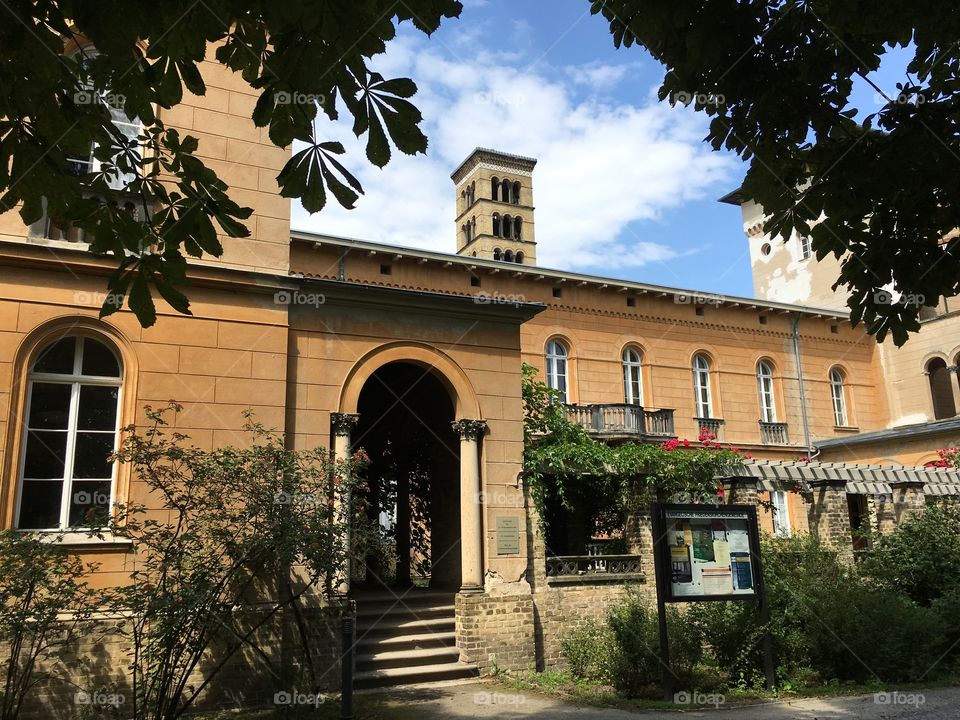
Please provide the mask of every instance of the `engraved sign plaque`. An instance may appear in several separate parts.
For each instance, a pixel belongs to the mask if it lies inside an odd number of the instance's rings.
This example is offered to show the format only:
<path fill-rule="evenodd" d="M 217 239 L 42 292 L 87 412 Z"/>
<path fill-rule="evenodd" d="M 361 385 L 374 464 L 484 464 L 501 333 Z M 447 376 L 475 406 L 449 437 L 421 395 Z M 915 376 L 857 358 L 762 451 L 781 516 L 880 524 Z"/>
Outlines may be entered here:
<path fill-rule="evenodd" d="M 496 551 L 497 555 L 514 555 L 519 554 L 520 550 L 519 523 L 519 518 L 510 516 L 498 516 L 496 519 Z"/>

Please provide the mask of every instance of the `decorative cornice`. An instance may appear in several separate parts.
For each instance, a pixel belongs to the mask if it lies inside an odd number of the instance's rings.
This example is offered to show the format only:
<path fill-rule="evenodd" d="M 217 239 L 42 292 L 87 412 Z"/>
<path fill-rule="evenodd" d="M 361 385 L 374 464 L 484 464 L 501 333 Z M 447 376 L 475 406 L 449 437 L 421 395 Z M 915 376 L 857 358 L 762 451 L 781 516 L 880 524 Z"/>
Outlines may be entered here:
<path fill-rule="evenodd" d="M 452 428 L 462 439 L 477 440 L 481 438 L 485 432 L 487 427 L 486 421 L 474 419 L 461 419 L 450 424 Z"/>
<path fill-rule="evenodd" d="M 331 425 L 335 436 L 344 437 L 349 437 L 359 421 L 359 415 L 347 413 L 331 413 Z"/>

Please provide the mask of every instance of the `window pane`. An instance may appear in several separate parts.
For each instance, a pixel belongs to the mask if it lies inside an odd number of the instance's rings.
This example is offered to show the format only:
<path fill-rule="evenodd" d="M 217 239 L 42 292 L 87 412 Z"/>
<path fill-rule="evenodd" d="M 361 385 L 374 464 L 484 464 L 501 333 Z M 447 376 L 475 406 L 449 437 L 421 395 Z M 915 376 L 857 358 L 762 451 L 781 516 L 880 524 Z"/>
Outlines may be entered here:
<path fill-rule="evenodd" d="M 41 383 L 35 382 L 32 386 L 30 401 L 30 412 L 28 420 L 28 426 L 33 429 L 66 429 L 68 425 L 71 393 L 71 385 L 55 383 Z"/>
<path fill-rule="evenodd" d="M 69 525 L 73 527 L 80 525 L 104 525 L 109 515 L 111 482 L 109 481 L 74 482 L 71 487 L 69 519 Z"/>
<path fill-rule="evenodd" d="M 114 433 L 77 432 L 73 473 L 73 478 L 85 478 L 108 479 L 112 477 L 111 463 L 106 459 L 114 450 Z"/>
<path fill-rule="evenodd" d="M 114 354 L 103 344 L 85 337 L 84 342 L 82 365 L 82 374 L 90 376 L 120 377 L 120 371 L 118 362 Z"/>
<path fill-rule="evenodd" d="M 116 417 L 119 388 L 115 387 L 85 385 L 80 387 L 80 395 L 77 427 L 81 430 L 107 430 L 114 431 L 116 426 Z"/>
<path fill-rule="evenodd" d="M 55 431 L 29 431 L 27 441 L 24 466 L 24 477 L 34 479 L 63 478 L 64 472 L 64 462 L 66 454 L 67 433 Z"/>
<path fill-rule="evenodd" d="M 44 529 L 58 527 L 63 483 L 59 482 L 31 481 L 23 481 L 20 505 L 20 511 L 17 526 L 23 529 Z"/>
<path fill-rule="evenodd" d="M 44 349 L 38 357 L 34 365 L 34 372 L 65 374 L 72 374 L 74 369 L 74 356 L 77 338 L 73 337 L 68 337 L 57 341 Z"/>

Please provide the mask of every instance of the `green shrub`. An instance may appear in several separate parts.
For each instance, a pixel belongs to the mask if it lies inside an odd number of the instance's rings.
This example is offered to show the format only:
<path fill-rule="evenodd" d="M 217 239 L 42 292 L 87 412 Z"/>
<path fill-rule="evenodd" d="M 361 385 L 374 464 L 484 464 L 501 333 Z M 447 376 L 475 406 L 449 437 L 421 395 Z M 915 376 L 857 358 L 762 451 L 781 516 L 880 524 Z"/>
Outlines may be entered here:
<path fill-rule="evenodd" d="M 659 652 L 659 630 L 657 613 L 639 593 L 630 589 L 626 598 L 611 609 L 609 623 L 615 639 L 617 650 L 613 665 L 613 684 L 619 693 L 632 697 L 643 695 L 653 688 L 659 688 L 661 681 L 661 668 Z M 667 610 L 668 629 L 670 640 L 671 670 L 675 678 L 674 685 L 678 688 L 693 687 L 696 667 L 702 657 L 702 642 L 691 626 L 676 608 L 670 606 Z"/>
<path fill-rule="evenodd" d="M 562 651 L 569 664 L 570 672 L 576 677 L 612 685 L 613 669 L 618 651 L 613 632 L 608 623 L 596 620 L 590 620 L 562 637 L 561 642 Z"/>
<path fill-rule="evenodd" d="M 862 565 L 862 572 L 881 586 L 906 595 L 921 605 L 928 605 L 941 596 L 950 583 L 944 580 L 960 577 L 960 507 L 950 505 L 930 505 L 924 512 L 906 521 L 890 534 L 876 538 L 874 550 Z"/>

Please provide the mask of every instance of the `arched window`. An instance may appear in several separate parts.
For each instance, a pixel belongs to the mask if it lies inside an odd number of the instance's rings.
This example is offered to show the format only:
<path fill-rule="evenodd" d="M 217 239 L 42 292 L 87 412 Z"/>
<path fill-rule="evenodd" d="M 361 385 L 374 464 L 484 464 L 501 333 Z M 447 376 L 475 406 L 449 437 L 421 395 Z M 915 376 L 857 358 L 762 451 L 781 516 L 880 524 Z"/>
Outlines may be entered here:
<path fill-rule="evenodd" d="M 761 360 L 757 365 L 757 371 L 758 389 L 760 409 L 760 418 L 761 422 L 770 423 L 776 423 L 777 419 L 773 380 L 773 370 L 770 364 L 766 361 Z"/>
<path fill-rule="evenodd" d="M 499 213 L 494 213 L 492 217 L 493 231 L 494 237 L 501 237 L 501 219 Z"/>
<path fill-rule="evenodd" d="M 468 206 L 472 206 L 475 201 L 475 182 L 472 182 L 469 187 L 467 196 L 468 202 Z"/>
<path fill-rule="evenodd" d="M 66 529 L 106 518 L 113 501 L 114 464 L 107 457 L 115 450 L 119 423 L 119 402 L 122 379 L 121 365 L 116 354 L 102 342 L 86 336 L 67 336 L 50 343 L 39 353 L 29 369 L 24 437 L 19 472 L 16 525 L 20 529 Z"/>
<path fill-rule="evenodd" d="M 515 260 L 518 263 L 522 263 L 524 259 L 524 254 L 521 250 L 516 253 Z"/>
<path fill-rule="evenodd" d="M 713 414 L 712 405 L 712 396 L 710 378 L 710 362 L 706 355 L 698 354 L 694 356 L 693 367 L 696 413 L 698 418 L 711 418 Z"/>
<path fill-rule="evenodd" d="M 802 234 L 799 238 L 801 260 L 808 260 L 812 255 L 812 245 L 810 237 Z"/>
<path fill-rule="evenodd" d="M 838 368 L 833 368 L 830 372 L 829 376 L 833 409 L 836 427 L 844 427 L 848 425 L 847 399 L 846 397 L 845 376 L 844 372 Z"/>
<path fill-rule="evenodd" d="M 500 181 L 496 176 L 491 179 L 491 199 L 495 201 L 499 199 L 500 187 Z"/>
<path fill-rule="evenodd" d="M 514 239 L 518 240 L 522 240 L 522 218 L 518 217 L 515 217 L 513 223 L 513 235 Z"/>
<path fill-rule="evenodd" d="M 514 204 L 519 204 L 520 192 L 521 186 L 519 180 L 513 183 L 512 202 Z"/>
<path fill-rule="evenodd" d="M 509 181 L 505 179 L 501 184 L 501 201 L 506 203 L 510 203 L 510 193 L 512 185 Z"/>
<path fill-rule="evenodd" d="M 939 358 L 934 358 L 927 363 L 926 372 L 928 376 L 934 415 L 934 419 L 942 419 L 954 417 L 957 413 L 953 395 L 952 379 L 945 361 Z"/>
<path fill-rule="evenodd" d="M 514 260 L 514 255 L 513 251 L 508 249 L 504 253 L 503 259 L 507 262 L 513 262 Z"/>
<path fill-rule="evenodd" d="M 506 214 L 502 216 L 502 236 L 508 239 L 512 237 L 512 217 Z"/>
<path fill-rule="evenodd" d="M 624 396 L 626 404 L 637 405 L 643 405 L 642 374 L 642 357 L 639 351 L 633 347 L 628 347 L 623 351 L 622 358 L 624 381 Z"/>
<path fill-rule="evenodd" d="M 546 357 L 547 383 L 549 387 L 560 392 L 562 398 L 565 403 L 569 402 L 568 383 L 568 348 L 562 341 L 554 339 L 549 342 L 546 347 Z"/>
<path fill-rule="evenodd" d="M 501 260 L 502 258 L 502 252 L 500 248 L 495 248 L 493 252 L 493 259 L 496 260 Z"/>

